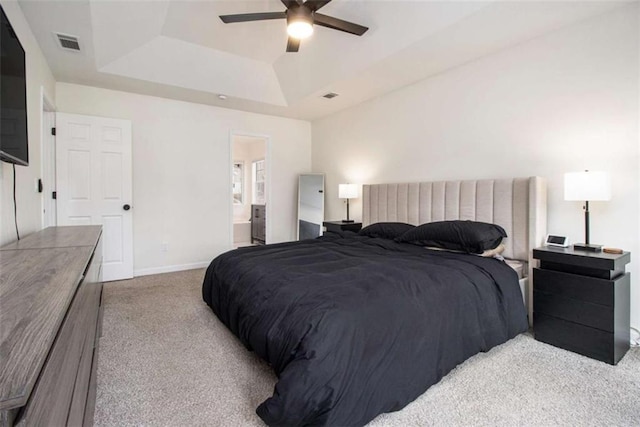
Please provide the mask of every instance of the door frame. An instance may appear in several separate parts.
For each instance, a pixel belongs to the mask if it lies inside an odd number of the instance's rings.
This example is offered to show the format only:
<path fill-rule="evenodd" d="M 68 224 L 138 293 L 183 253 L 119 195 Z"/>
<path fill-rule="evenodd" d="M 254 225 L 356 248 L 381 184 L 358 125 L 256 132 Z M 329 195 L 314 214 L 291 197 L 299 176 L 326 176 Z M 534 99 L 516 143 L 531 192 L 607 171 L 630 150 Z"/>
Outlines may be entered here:
<path fill-rule="evenodd" d="M 57 225 L 57 209 L 56 202 L 51 195 L 56 189 L 56 138 L 51 133 L 50 129 L 55 127 L 56 119 L 56 110 L 53 103 L 46 94 L 43 85 L 40 89 L 41 108 L 40 109 L 41 131 L 41 151 L 42 155 L 41 166 L 41 173 L 43 188 L 41 199 L 41 228 Z"/>
<path fill-rule="evenodd" d="M 265 155 L 264 159 L 266 164 L 266 179 L 265 183 L 266 187 L 265 201 L 265 205 L 269 206 L 272 200 L 271 171 L 271 153 L 272 147 L 271 138 L 269 135 L 237 130 L 230 130 L 228 146 L 229 158 L 227 164 L 228 168 L 228 181 L 227 185 L 229 197 L 229 209 L 228 236 L 229 248 L 233 249 L 234 245 L 233 238 L 233 195 L 232 191 L 233 169 L 232 165 L 234 161 L 233 154 L 234 137 L 247 137 L 263 139 L 265 143 Z M 265 244 L 271 243 L 271 216 L 267 212 L 265 224 Z"/>

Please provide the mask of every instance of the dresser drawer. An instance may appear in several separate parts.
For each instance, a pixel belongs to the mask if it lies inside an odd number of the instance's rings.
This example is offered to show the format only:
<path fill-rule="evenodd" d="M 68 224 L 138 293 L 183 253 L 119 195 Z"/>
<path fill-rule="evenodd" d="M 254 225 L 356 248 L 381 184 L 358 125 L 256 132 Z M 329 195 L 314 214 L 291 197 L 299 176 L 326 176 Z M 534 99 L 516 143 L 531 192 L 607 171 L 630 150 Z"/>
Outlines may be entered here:
<path fill-rule="evenodd" d="M 617 363 L 614 344 L 614 334 L 597 329 L 560 319 L 535 312 L 534 315 L 534 334 L 536 340 L 568 350 L 611 364 Z M 623 351 L 620 356 L 624 354 Z"/>
<path fill-rule="evenodd" d="M 61 426 L 66 425 L 73 397 L 77 373 L 80 366 L 86 335 L 85 307 L 90 295 L 89 289 L 80 282 L 78 289 L 67 313 L 29 401 L 21 415 L 18 426 L 44 425 Z"/>
<path fill-rule="evenodd" d="M 556 271 L 534 268 L 533 272 L 534 290 L 592 303 L 612 307 L 614 306 L 615 298 L 615 282 L 624 278 L 624 275 L 615 280 L 600 279 L 591 277 Z"/>
<path fill-rule="evenodd" d="M 80 363 L 76 376 L 72 399 L 67 420 L 67 426 L 79 426 L 85 424 L 85 411 L 87 404 L 87 398 L 89 394 L 89 387 L 92 370 L 92 366 L 94 362 L 94 350 L 96 338 L 99 309 L 102 288 L 102 284 L 98 282 L 90 282 L 86 281 L 83 285 L 87 294 L 87 298 L 82 320 L 87 325 Z"/>
<path fill-rule="evenodd" d="M 534 312 L 553 316 L 565 320 L 606 331 L 606 332 L 614 333 L 614 312 L 613 307 L 596 304 L 591 303 L 544 292 L 538 290 L 534 290 Z"/>

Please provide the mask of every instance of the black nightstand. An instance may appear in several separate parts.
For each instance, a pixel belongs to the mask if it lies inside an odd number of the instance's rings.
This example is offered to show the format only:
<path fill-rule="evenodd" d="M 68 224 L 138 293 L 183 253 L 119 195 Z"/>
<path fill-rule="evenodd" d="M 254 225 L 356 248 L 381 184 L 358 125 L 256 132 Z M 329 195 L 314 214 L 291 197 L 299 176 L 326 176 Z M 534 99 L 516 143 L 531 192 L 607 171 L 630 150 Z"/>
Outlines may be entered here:
<path fill-rule="evenodd" d="M 332 221 L 323 221 L 323 226 L 327 229 L 325 230 L 329 232 L 348 231 L 358 232 L 362 227 L 362 222 L 354 222 Z"/>
<path fill-rule="evenodd" d="M 534 318 L 533 327 L 535 339 L 571 351 L 614 365 L 623 357 L 630 347 L 630 273 L 625 273 L 625 265 L 630 262 L 630 253 L 614 254 L 586 252 L 569 248 L 544 247 L 533 250 L 533 258 L 540 260 L 540 267 L 533 270 Z"/>

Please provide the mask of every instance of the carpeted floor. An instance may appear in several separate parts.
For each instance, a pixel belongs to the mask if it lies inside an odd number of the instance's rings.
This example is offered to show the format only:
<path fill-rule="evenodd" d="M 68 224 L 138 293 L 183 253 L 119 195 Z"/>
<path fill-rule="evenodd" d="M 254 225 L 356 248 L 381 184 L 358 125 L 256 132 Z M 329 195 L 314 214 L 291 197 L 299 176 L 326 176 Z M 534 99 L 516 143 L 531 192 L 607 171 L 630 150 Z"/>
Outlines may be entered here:
<path fill-rule="evenodd" d="M 271 395 L 276 379 L 266 364 L 247 351 L 219 321 L 201 299 L 201 286 L 204 269 L 143 277 L 127 281 L 105 284 L 103 330 L 99 353 L 97 402 L 94 424 L 102 426 L 145 425 L 190 425 L 231 426 L 264 425 L 254 412 L 258 404 Z M 369 425 L 376 426 L 480 426 L 551 425 L 582 426 L 640 426 L 640 349 L 635 348 L 615 367 L 537 342 L 527 335 L 522 335 L 487 353 L 475 356 L 457 368 L 402 411 L 379 416 Z"/>

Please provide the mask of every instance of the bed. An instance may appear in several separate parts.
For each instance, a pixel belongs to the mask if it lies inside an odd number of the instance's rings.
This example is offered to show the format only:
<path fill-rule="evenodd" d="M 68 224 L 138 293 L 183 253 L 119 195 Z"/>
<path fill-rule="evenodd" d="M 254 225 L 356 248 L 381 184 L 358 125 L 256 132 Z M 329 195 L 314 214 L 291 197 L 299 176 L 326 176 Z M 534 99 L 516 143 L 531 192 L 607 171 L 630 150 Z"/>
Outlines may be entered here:
<path fill-rule="evenodd" d="M 278 378 L 273 395 L 257 408 L 258 415 L 269 425 L 363 425 L 379 414 L 401 409 L 469 357 L 505 342 L 528 328 L 527 315 L 515 269 L 497 259 L 434 250 L 389 239 L 345 232 L 330 233 L 317 239 L 240 249 L 220 255 L 208 267 L 203 285 L 203 298 L 218 317 L 248 349 L 255 352 L 272 366 Z M 532 266 L 529 249 L 542 243 L 546 218 L 546 198 L 544 180 L 534 177 L 518 179 L 367 185 L 363 187 L 363 223 L 400 222 L 419 224 L 445 220 L 466 219 L 498 224 L 508 233 L 503 256 Z"/>

